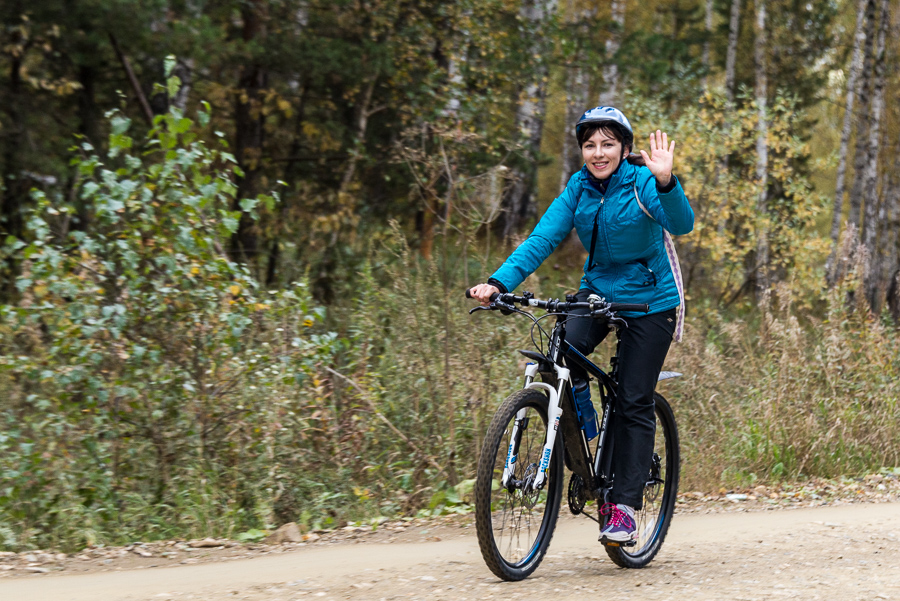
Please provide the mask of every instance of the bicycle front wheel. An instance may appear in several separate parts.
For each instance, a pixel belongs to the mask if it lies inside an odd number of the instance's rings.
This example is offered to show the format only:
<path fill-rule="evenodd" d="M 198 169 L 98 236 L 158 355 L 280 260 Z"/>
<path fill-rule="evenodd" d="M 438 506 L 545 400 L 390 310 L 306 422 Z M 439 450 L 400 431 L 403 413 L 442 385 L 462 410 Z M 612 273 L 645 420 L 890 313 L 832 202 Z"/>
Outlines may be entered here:
<path fill-rule="evenodd" d="M 647 565 L 657 554 L 665 538 L 673 515 L 677 494 L 680 465 L 678 432 L 673 412 L 668 402 L 660 394 L 654 393 L 656 427 L 653 456 L 643 494 L 643 509 L 634 513 L 637 527 L 635 545 L 631 547 L 617 546 L 606 544 L 607 553 L 614 563 L 623 568 L 641 568 Z"/>
<path fill-rule="evenodd" d="M 524 579 L 536 569 L 546 553 L 557 521 L 562 493 L 563 469 L 562 436 L 557 434 L 543 487 L 535 491 L 531 485 L 539 469 L 547 432 L 548 397 L 536 389 L 523 389 L 513 394 L 504 401 L 493 418 L 481 450 L 478 464 L 475 491 L 476 530 L 482 555 L 489 569 L 502 580 L 515 581 Z M 502 485 L 504 469 L 511 449 L 514 459 L 506 487 Z"/>

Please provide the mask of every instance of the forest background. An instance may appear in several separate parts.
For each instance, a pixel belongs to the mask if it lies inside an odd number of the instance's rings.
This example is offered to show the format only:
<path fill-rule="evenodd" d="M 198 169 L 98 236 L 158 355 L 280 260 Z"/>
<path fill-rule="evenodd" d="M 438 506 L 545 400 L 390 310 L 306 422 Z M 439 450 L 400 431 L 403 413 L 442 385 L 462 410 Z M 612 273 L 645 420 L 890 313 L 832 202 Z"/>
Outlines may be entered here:
<path fill-rule="evenodd" d="M 579 0 L 83 0 L 5 1 L 0 6 L 0 261 L 0 549 L 59 547 L 207 535 L 255 538 L 280 523 L 296 520 L 304 530 L 392 516 L 465 510 L 480 443 L 493 409 L 519 382 L 528 323 L 492 314 L 467 315 L 463 289 L 487 278 L 581 165 L 572 125 L 586 107 L 613 103 L 631 116 L 639 149 L 657 127 L 677 141 L 676 170 L 697 215 L 695 231 L 677 241 L 687 285 L 687 330 L 666 363 L 686 376 L 666 385 L 682 430 L 682 490 L 856 474 L 900 465 L 898 319 L 900 315 L 900 133 L 897 4 L 884 0 L 665 0 L 594 2 Z M 521 287 L 542 297 L 574 292 L 586 253 L 570 239 Z"/>

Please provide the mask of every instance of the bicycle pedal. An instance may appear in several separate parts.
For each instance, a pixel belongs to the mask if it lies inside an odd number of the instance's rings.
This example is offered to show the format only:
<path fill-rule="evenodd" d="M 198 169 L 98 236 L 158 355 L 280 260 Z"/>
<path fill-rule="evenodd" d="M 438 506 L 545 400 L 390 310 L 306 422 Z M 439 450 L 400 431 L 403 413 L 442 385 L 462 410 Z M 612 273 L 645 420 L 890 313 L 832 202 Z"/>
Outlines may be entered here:
<path fill-rule="evenodd" d="M 616 547 L 632 547 L 637 544 L 637 540 L 623 541 L 617 541 L 611 540 L 605 537 L 603 537 L 598 541 L 605 546 Z"/>

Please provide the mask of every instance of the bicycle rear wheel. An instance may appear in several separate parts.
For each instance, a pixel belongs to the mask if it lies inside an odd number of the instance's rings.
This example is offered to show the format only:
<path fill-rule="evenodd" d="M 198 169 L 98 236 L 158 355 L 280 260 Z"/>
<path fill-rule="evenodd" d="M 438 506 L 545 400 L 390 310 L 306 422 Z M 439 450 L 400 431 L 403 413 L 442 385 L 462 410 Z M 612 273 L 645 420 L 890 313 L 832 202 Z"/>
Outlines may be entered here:
<path fill-rule="evenodd" d="M 493 573 L 505 581 L 523 580 L 538 567 L 548 548 L 557 520 L 562 494 L 563 468 L 562 435 L 557 435 L 547 472 L 547 478 L 541 490 L 532 490 L 529 485 L 539 468 L 547 431 L 548 397 L 536 389 L 523 389 L 513 394 L 504 401 L 494 416 L 482 447 L 478 463 L 475 491 L 476 529 L 482 556 Z M 516 422 L 520 434 L 511 476 L 507 487 L 500 486 Z"/>
<path fill-rule="evenodd" d="M 657 554 L 666 536 L 673 514 L 676 500 L 680 468 L 679 441 L 674 415 L 668 402 L 660 394 L 654 393 L 656 426 L 653 457 L 643 495 L 643 509 L 634 513 L 637 527 L 636 544 L 632 547 L 605 545 L 607 553 L 614 563 L 623 568 L 641 568 L 647 565 Z"/>

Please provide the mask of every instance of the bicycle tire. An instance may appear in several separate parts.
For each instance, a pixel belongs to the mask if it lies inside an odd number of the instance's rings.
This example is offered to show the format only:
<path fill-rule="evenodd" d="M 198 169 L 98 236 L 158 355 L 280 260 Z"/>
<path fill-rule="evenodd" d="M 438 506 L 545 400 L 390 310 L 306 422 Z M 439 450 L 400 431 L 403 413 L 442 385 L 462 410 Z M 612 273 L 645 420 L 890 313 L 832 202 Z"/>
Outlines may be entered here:
<path fill-rule="evenodd" d="M 620 567 L 637 569 L 648 565 L 659 551 L 666 536 L 674 511 L 678 487 L 680 464 L 679 439 L 674 414 L 668 402 L 660 394 L 654 393 L 656 423 L 656 431 L 654 443 L 654 451 L 660 458 L 659 478 L 664 482 L 652 484 L 649 477 L 644 490 L 644 504 L 642 510 L 636 512 L 637 534 L 636 545 L 632 547 L 605 545 L 607 553 L 612 561 Z"/>
<path fill-rule="evenodd" d="M 503 402 L 493 417 L 483 444 L 478 462 L 475 490 L 475 510 L 477 538 L 484 561 L 495 575 L 506 581 L 519 581 L 531 574 L 541 563 L 553 535 L 559 512 L 564 474 L 561 432 L 557 435 L 547 472 L 546 484 L 541 491 L 527 493 L 522 489 L 507 490 L 500 487 L 514 422 L 519 411 L 525 408 L 529 423 L 522 433 L 513 478 L 524 480 L 529 471 L 533 474 L 539 466 L 547 431 L 548 397 L 537 389 L 523 389 L 512 394 Z"/>

